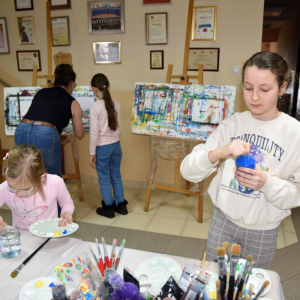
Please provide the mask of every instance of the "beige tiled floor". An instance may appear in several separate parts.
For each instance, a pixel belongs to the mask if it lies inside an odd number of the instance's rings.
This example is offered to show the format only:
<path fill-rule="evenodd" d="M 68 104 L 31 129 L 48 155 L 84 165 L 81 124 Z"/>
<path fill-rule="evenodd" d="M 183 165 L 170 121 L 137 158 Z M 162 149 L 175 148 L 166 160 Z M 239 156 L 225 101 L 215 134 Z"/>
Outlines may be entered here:
<path fill-rule="evenodd" d="M 74 220 L 79 221 L 109 226 L 166 234 L 188 237 L 206 239 L 207 237 L 214 207 L 208 195 L 204 195 L 203 203 L 203 224 L 197 223 L 198 211 L 198 198 L 195 196 L 187 197 L 181 194 L 158 190 L 152 191 L 150 204 L 148 212 L 144 212 L 144 207 L 146 195 L 146 190 L 130 188 L 124 188 L 125 198 L 129 203 L 128 208 L 129 214 L 125 216 L 117 214 L 114 219 L 103 218 L 96 214 L 96 208 L 101 206 L 102 198 L 97 184 L 89 184 L 83 183 L 82 187 L 84 196 L 84 202 L 80 201 L 77 192 L 77 184 L 73 181 L 67 181 L 66 184 L 75 204 Z M 279 227 L 277 243 L 277 248 L 280 249 L 298 241 L 294 226 L 291 217 L 287 217 Z"/>

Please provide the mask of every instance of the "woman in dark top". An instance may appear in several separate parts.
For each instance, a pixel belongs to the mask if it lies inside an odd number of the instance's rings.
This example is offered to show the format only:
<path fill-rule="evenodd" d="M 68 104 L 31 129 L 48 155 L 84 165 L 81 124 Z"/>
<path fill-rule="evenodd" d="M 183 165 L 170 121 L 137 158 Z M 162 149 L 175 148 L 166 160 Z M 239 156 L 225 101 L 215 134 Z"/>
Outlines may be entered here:
<path fill-rule="evenodd" d="M 83 137 L 84 131 L 82 120 L 82 111 L 78 102 L 70 95 L 76 86 L 75 81 L 76 75 L 72 68 L 69 64 L 61 64 L 56 67 L 54 75 L 55 75 L 54 87 L 40 89 L 34 97 L 31 105 L 28 111 L 17 128 L 15 134 L 15 145 L 28 144 L 33 145 L 41 151 L 45 167 L 47 173 L 51 174 L 55 174 L 62 177 L 62 156 L 60 144 L 60 136 L 62 129 L 68 125 L 70 119 L 72 118 L 73 127 L 75 135 L 79 137 Z"/>

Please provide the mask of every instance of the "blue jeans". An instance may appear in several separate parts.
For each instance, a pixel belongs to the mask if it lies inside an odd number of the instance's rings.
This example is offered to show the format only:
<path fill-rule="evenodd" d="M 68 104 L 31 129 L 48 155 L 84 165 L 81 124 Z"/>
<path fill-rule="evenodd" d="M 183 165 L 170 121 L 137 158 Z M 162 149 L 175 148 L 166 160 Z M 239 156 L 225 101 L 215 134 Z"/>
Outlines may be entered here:
<path fill-rule="evenodd" d="M 20 123 L 17 128 L 15 132 L 15 145 L 18 146 L 22 144 L 32 145 L 38 149 L 39 149 L 42 155 L 46 172 L 46 173 L 50 174 L 54 174 L 62 177 L 62 155 L 60 143 L 60 138 L 59 134 L 56 130 L 52 128 L 47 126 L 27 124 L 28 123 Z"/>
<path fill-rule="evenodd" d="M 115 202 L 117 206 L 119 203 L 124 202 L 124 193 L 120 170 L 120 165 L 122 156 L 122 152 L 119 140 L 118 142 L 111 144 L 96 147 L 96 168 L 98 175 L 98 179 L 100 186 L 100 191 L 102 195 L 104 203 L 109 206 Z M 111 184 L 113 188 L 114 196 L 112 195 Z"/>

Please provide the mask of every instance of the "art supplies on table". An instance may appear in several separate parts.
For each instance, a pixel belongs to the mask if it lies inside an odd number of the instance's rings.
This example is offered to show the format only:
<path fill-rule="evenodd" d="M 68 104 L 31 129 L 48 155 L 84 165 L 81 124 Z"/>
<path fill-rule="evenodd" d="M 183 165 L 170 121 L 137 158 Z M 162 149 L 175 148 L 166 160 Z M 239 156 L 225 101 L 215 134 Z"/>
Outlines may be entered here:
<path fill-rule="evenodd" d="M 61 283 L 58 279 L 51 277 L 43 277 L 32 280 L 24 285 L 20 291 L 19 296 L 19 300 L 49 300 L 53 299 L 52 294 L 52 289 L 54 286 L 61 285 Z M 66 296 L 70 296 L 74 289 L 74 287 L 69 283 L 65 283 L 66 291 Z"/>
<path fill-rule="evenodd" d="M 117 239 L 113 239 L 111 254 L 109 262 L 109 267 L 112 268 L 114 266 L 115 262 L 115 249 L 117 241 Z"/>
<path fill-rule="evenodd" d="M 154 298 L 154 300 L 173 299 L 180 300 L 184 294 L 182 290 L 178 285 L 176 282 L 176 280 L 171 276 L 163 286 L 161 289 L 160 293 Z M 171 298 L 166 298 L 169 297 Z"/>
<path fill-rule="evenodd" d="M 38 221 L 34 223 L 29 227 L 29 231 L 34 235 L 41 237 L 50 238 L 48 237 L 55 238 L 62 237 L 74 233 L 79 227 L 78 223 L 74 223 L 74 222 L 63 227 L 59 227 L 59 222 L 63 219 L 59 218 L 49 218 L 51 219 L 46 219 Z"/>
<path fill-rule="evenodd" d="M 143 285 L 151 285 L 148 292 L 152 297 L 158 295 L 162 287 L 167 281 L 171 275 L 176 281 L 181 275 L 181 268 L 179 264 L 174 260 L 170 258 L 166 257 L 155 257 L 145 261 L 139 265 L 136 269 L 134 273 L 135 277 L 139 280 L 141 289 L 142 289 Z M 146 276 L 145 281 L 140 279 Z"/>
<path fill-rule="evenodd" d="M 137 288 L 140 292 L 140 285 L 139 281 L 134 275 L 134 274 L 128 267 L 124 266 L 123 273 L 123 278 L 124 282 L 130 282 L 136 285 Z"/>
<path fill-rule="evenodd" d="M 12 278 L 15 278 L 23 268 L 33 257 L 45 244 L 49 242 L 50 238 L 49 238 L 40 246 L 28 257 L 22 262 L 22 264 L 17 267 L 10 275 Z"/>
<path fill-rule="evenodd" d="M 2 256 L 2 257 L 6 258 L 10 258 L 18 256 L 21 252 L 21 246 L 20 233 L 18 229 L 14 227 L 10 226 L 5 226 L 5 230 L 4 231 L 0 231 L 0 248 Z"/>
<path fill-rule="evenodd" d="M 102 236 L 102 243 L 104 251 L 105 267 L 105 268 L 109 268 L 110 264 L 107 250 L 104 238 Z"/>
<path fill-rule="evenodd" d="M 98 262 L 97 264 L 100 271 L 102 275 L 103 277 L 104 275 L 105 268 L 103 260 L 101 253 L 100 244 L 99 246 L 98 240 L 99 239 L 95 238 L 96 243 L 98 252 Z"/>
<path fill-rule="evenodd" d="M 119 250 L 117 258 L 115 264 L 115 269 L 117 272 L 118 267 L 121 257 L 123 250 L 124 249 L 126 240 L 124 238 L 123 240 Z"/>

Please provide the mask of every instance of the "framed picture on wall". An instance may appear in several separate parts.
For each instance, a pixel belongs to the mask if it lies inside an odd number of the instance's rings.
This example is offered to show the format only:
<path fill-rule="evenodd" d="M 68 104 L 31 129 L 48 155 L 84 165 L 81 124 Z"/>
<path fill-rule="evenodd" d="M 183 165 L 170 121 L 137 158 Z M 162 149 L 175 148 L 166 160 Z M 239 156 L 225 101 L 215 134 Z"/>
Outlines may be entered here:
<path fill-rule="evenodd" d="M 35 37 L 34 24 L 33 17 L 31 16 L 27 17 L 17 17 L 18 28 L 19 42 L 20 45 L 33 44 L 35 44 Z"/>
<path fill-rule="evenodd" d="M 121 62 L 121 42 L 119 41 L 117 42 L 97 42 L 93 43 L 94 61 L 95 64 L 120 64 Z"/>
<path fill-rule="evenodd" d="M 15 11 L 19 11 L 32 10 L 34 9 L 33 2 L 33 0 L 14 0 L 15 4 Z"/>
<path fill-rule="evenodd" d="M 146 5 L 144 6 L 149 5 L 159 5 L 172 4 L 172 0 L 142 0 L 142 4 L 143 6 Z"/>
<path fill-rule="evenodd" d="M 164 69 L 164 51 L 162 50 L 152 50 L 154 51 L 150 51 L 150 69 Z"/>
<path fill-rule="evenodd" d="M 69 19 L 68 15 L 63 17 L 52 17 L 51 20 L 52 43 L 52 46 L 70 46 L 70 32 Z"/>
<path fill-rule="evenodd" d="M 203 65 L 203 71 L 219 71 L 219 62 L 220 48 L 189 48 L 188 70 L 191 71 L 198 71 L 198 65 L 201 64 Z"/>
<path fill-rule="evenodd" d="M 10 53 L 9 44 L 8 35 L 6 19 L 7 18 L 3 17 L 1 18 L 0 19 L 0 54 L 8 54 Z"/>
<path fill-rule="evenodd" d="M 71 9 L 71 0 L 47 0 L 51 2 L 51 10 L 58 10 L 67 9 Z"/>
<path fill-rule="evenodd" d="M 38 71 L 41 71 L 41 66 L 40 51 L 38 50 L 30 50 L 26 51 L 16 51 L 18 68 L 18 71 L 33 71 L 33 68 L 36 64 L 38 68 Z"/>
<path fill-rule="evenodd" d="M 205 7 L 195 7 L 193 8 L 192 31 L 192 40 L 207 41 L 215 41 L 216 39 L 216 25 L 217 11 L 217 7 L 215 6 L 210 6 Z"/>
<path fill-rule="evenodd" d="M 88 22 L 89 34 L 102 34 L 125 33 L 125 17 L 124 0 L 99 0 L 97 1 L 87 1 L 88 17 Z"/>
<path fill-rule="evenodd" d="M 168 38 L 168 29 L 167 25 L 168 21 L 167 16 L 167 12 L 163 12 L 161 13 L 146 13 L 145 16 L 145 22 L 146 22 L 145 26 L 146 44 L 149 45 L 167 44 Z"/>

